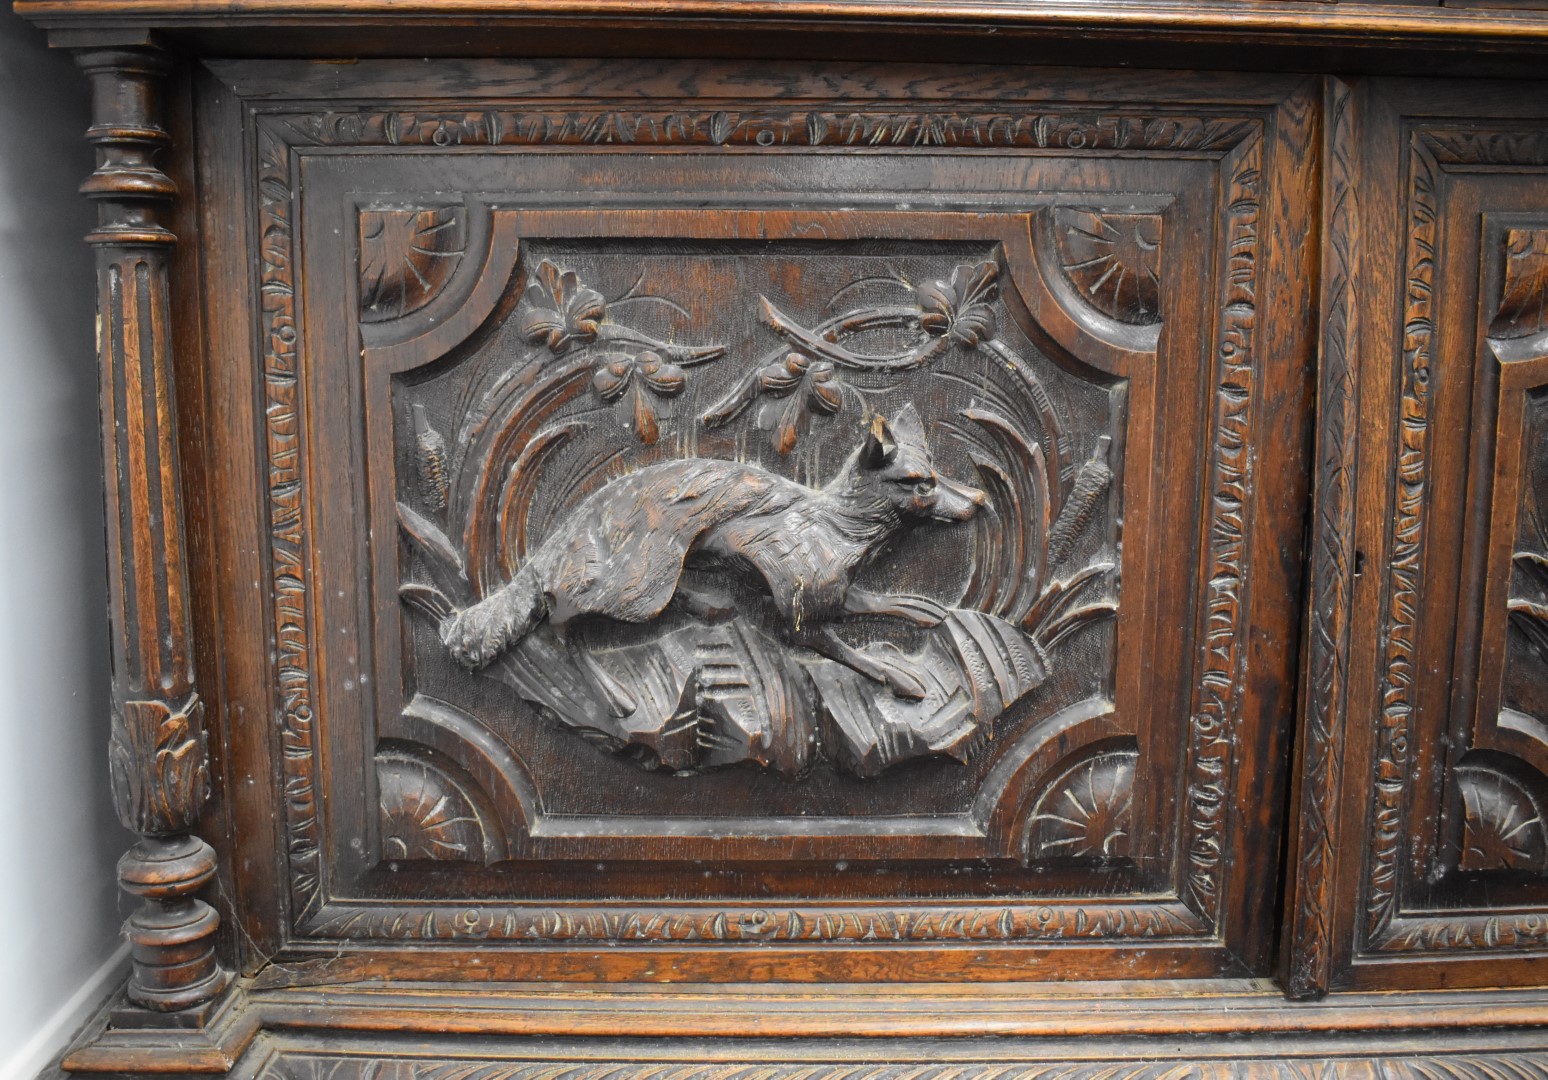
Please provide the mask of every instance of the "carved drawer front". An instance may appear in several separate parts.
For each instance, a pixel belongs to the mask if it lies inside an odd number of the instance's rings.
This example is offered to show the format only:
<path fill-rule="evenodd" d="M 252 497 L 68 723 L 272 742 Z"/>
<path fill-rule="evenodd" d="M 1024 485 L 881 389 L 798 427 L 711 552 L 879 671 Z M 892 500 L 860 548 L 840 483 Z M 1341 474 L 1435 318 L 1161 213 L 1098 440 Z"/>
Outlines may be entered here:
<path fill-rule="evenodd" d="M 1548 794 L 1548 130 L 1507 119 L 1521 95 L 1510 90 L 1479 89 L 1466 117 L 1438 115 L 1433 91 L 1403 84 L 1376 84 L 1350 98 L 1349 145 L 1362 147 L 1365 173 L 1344 225 L 1365 229 L 1354 350 L 1366 361 L 1359 393 L 1366 441 L 1358 462 L 1361 505 L 1348 579 L 1354 604 L 1347 720 L 1349 752 L 1321 746 L 1308 768 L 1344 770 L 1345 801 L 1326 843 L 1344 829 L 1338 874 L 1351 905 L 1340 906 L 1331 947 L 1347 966 L 1344 982 L 1405 978 L 1440 984 L 1541 982 L 1548 973 L 1548 837 L 1542 813 Z M 1313 682 L 1333 669 L 1314 663 Z"/>
<path fill-rule="evenodd" d="M 488 972 L 497 977 L 934 978 L 1189 976 L 1266 971 L 1292 695 L 1309 380 L 1311 105 L 1297 84 L 1170 81 L 1160 102 L 1153 87 L 1104 76 L 1061 86 L 1005 71 L 862 72 L 553 63 L 415 68 L 411 99 L 403 66 L 216 65 L 203 114 L 246 133 L 205 170 L 245 196 L 226 210 L 262 240 L 256 281 L 217 254 L 211 287 L 254 322 L 213 362 L 241 399 L 241 367 L 255 365 L 268 550 L 251 556 L 268 626 L 227 617 L 227 649 L 276 642 L 267 672 L 228 672 L 230 698 L 278 714 L 277 736 L 233 735 L 238 766 L 273 780 L 236 793 L 237 820 L 274 831 L 279 877 L 238 869 L 238 888 L 272 893 L 281 921 L 250 927 L 262 942 L 337 973 Z M 359 108 L 306 106 L 322 78 L 343 79 Z M 1477 797 L 1497 803 L 1517 790 L 1516 773 L 1484 773 Z M 1511 665 L 1533 662 L 1526 609 Z"/>

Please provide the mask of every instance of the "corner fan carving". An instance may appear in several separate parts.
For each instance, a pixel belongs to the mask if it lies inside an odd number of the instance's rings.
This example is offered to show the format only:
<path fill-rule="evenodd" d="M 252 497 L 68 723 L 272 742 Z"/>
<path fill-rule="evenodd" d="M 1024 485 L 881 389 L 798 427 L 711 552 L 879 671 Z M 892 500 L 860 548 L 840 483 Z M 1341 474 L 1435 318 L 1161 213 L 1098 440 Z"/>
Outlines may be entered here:
<path fill-rule="evenodd" d="M 571 731 L 653 769 L 700 770 L 748 762 L 795 777 L 821 760 L 863 777 L 920 756 L 966 758 L 1004 711 L 1051 676 L 1062 640 L 1115 611 L 1113 548 L 1100 534 L 1113 480 L 1106 432 L 1078 439 L 1033 367 L 1001 333 L 1000 265 L 992 260 L 958 262 L 919 283 L 861 277 L 838 289 L 809 324 L 763 294 L 753 300 L 767 350 L 742 361 L 713 340 L 686 344 L 637 328 L 636 304 L 662 305 L 688 315 L 674 299 L 640 291 L 647 273 L 611 302 L 571 267 L 545 258 L 517 272 L 525 287 L 511 321 L 527 355 L 492 378 L 449 441 L 424 405 L 410 406 L 414 485 L 400 488 L 399 521 L 415 560 L 400 594 L 457 662 L 498 681 Z M 957 597 L 926 596 L 879 586 L 900 541 L 923 530 L 947 530 L 966 585 Z M 899 401 L 895 392 L 907 376 L 961 379 L 934 366 L 953 353 L 995 366 L 1017 389 L 1019 400 L 985 382 L 964 408 L 928 413 L 935 398 Z M 953 471 L 939 463 L 933 445 L 944 428 L 970 450 Z M 574 496 L 535 522 L 534 493 L 548 484 Z M 824 465 L 814 447 L 816 427 L 845 453 Z M 560 469 L 559 456 L 584 445 L 592 455 Z M 712 435 L 732 452 L 700 455 Z"/>

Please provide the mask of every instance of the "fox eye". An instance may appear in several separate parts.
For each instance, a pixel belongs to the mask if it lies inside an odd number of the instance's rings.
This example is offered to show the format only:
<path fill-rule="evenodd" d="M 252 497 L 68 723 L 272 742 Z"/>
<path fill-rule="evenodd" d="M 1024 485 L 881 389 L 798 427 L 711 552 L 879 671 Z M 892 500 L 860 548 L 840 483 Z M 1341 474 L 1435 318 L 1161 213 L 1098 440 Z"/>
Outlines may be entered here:
<path fill-rule="evenodd" d="M 914 489 L 917 495 L 925 496 L 933 493 L 936 487 L 936 481 L 932 478 L 928 478 L 916 484 Z"/>

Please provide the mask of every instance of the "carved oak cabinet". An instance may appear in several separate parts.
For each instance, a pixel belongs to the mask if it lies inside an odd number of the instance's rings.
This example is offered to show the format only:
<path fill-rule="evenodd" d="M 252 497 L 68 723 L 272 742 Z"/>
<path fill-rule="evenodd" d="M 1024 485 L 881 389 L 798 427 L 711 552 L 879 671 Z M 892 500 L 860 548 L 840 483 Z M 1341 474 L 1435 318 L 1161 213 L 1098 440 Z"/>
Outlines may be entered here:
<path fill-rule="evenodd" d="M 1548 81 L 1548 13 L 1523 4 L 1008 3 L 533 0 L 20 0 L 93 81 L 100 366 L 115 678 L 111 778 L 122 818 L 141 838 L 120 865 L 135 967 L 126 987 L 62 1060 L 72 1074 L 233 1074 L 267 1080 L 1294 1076 L 1548 1077 Z"/>

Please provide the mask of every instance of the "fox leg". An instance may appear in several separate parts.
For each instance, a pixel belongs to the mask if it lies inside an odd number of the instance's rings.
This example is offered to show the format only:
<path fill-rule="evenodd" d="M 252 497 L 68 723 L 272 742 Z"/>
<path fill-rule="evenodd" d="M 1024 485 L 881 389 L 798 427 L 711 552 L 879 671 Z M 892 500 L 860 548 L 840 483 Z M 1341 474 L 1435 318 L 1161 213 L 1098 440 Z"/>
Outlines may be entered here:
<path fill-rule="evenodd" d="M 513 580 L 472 606 L 452 614 L 442 621 L 439 630 L 442 643 L 458 662 L 471 669 L 477 669 L 489 663 L 505 650 L 526 636 L 543 612 L 544 603 L 530 575 L 519 572 Z"/>
<path fill-rule="evenodd" d="M 926 628 L 940 624 L 947 616 L 947 609 L 934 601 L 924 597 L 887 595 L 875 593 L 853 585 L 845 595 L 844 610 L 846 614 L 896 617 Z"/>
<path fill-rule="evenodd" d="M 797 643 L 887 686 L 895 696 L 912 700 L 922 700 L 927 692 L 925 685 L 911 674 L 894 665 L 858 650 L 843 641 L 831 627 L 825 626 L 800 636 Z"/>

